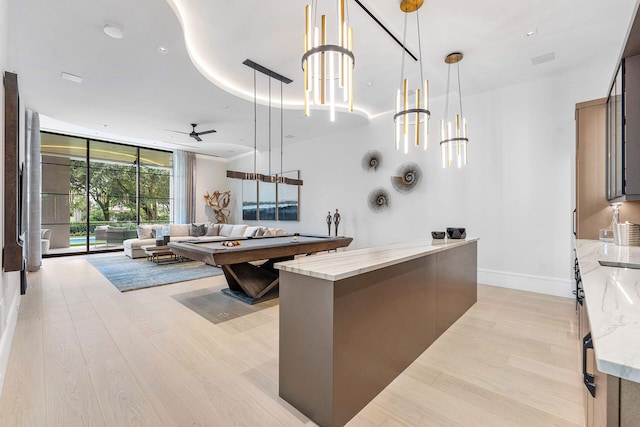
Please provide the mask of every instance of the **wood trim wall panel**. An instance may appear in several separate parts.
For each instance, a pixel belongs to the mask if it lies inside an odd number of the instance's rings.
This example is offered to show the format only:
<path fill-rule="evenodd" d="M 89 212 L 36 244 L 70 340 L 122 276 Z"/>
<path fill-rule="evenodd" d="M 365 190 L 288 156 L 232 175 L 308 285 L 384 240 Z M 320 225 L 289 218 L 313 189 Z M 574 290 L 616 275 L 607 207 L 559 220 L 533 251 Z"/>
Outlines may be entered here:
<path fill-rule="evenodd" d="M 6 272 L 22 270 L 23 258 L 22 248 L 18 243 L 18 193 L 19 131 L 19 100 L 17 74 L 5 72 L 4 77 L 5 104 L 4 155 L 4 227 L 3 270 Z"/>

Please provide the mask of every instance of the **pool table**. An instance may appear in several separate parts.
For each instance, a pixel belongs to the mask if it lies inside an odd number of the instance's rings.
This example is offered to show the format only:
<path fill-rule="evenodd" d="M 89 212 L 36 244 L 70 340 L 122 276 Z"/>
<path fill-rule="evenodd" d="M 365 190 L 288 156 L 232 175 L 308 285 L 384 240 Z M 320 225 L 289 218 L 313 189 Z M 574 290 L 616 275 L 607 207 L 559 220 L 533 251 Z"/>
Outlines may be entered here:
<path fill-rule="evenodd" d="M 348 246 L 352 241 L 352 237 L 338 237 L 303 235 L 288 235 L 282 236 L 229 239 L 225 241 L 237 240 L 241 244 L 232 247 L 223 245 L 224 241 L 206 241 L 170 242 L 168 246 L 176 255 L 222 267 L 229 288 L 221 291 L 252 305 L 278 296 L 279 273 L 272 267 L 275 263 L 293 259 L 295 255 L 308 254 L 322 251 L 326 251 Z M 260 265 L 253 261 L 267 260 Z"/>

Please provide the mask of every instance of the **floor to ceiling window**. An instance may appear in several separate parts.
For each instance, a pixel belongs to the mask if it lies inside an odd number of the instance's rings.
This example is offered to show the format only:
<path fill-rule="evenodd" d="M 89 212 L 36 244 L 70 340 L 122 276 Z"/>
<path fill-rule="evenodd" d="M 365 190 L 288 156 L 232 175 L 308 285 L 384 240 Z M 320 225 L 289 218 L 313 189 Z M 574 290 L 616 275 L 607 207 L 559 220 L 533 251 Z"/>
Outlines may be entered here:
<path fill-rule="evenodd" d="M 169 223 L 171 181 L 172 177 L 172 153 L 108 142 L 42 132 L 41 137 L 42 171 L 42 229 L 52 229 L 49 254 L 78 253 L 109 250 L 121 248 L 123 241 L 136 236 L 136 226 L 140 223 Z"/>

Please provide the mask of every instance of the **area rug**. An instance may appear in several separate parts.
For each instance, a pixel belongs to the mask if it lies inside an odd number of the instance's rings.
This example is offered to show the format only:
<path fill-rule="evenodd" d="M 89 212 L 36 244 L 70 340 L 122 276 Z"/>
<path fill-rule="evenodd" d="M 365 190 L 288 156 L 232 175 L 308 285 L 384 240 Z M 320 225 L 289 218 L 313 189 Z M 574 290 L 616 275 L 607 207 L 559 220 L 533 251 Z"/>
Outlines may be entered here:
<path fill-rule="evenodd" d="M 195 261 L 158 265 L 144 258 L 132 259 L 122 254 L 109 256 L 87 256 L 88 261 L 119 290 L 122 292 L 151 287 L 214 276 L 222 274 L 222 269 Z"/>

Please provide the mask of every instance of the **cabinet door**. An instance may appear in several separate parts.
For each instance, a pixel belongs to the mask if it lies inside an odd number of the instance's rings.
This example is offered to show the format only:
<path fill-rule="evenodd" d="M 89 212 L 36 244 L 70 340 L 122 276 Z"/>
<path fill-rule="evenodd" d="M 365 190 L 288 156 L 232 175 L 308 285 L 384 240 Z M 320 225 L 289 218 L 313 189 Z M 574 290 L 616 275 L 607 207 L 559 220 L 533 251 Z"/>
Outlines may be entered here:
<path fill-rule="evenodd" d="M 616 427 L 620 426 L 619 410 L 620 398 L 619 400 L 620 384 L 620 378 L 611 376 L 598 371 L 594 359 L 593 366 L 595 376 L 596 392 L 593 409 L 594 415 L 593 427 Z"/>
<path fill-rule="evenodd" d="M 607 100 L 607 111 L 606 115 L 607 131 L 607 141 L 606 145 L 607 149 L 607 158 L 606 162 L 607 168 L 607 196 L 609 200 L 622 196 L 624 189 L 624 148 L 623 144 L 624 140 L 623 117 L 624 113 L 623 108 L 623 84 L 624 60 L 619 67 Z"/>
<path fill-rule="evenodd" d="M 611 212 L 607 198 L 606 183 L 606 134 L 605 130 L 606 116 L 606 99 L 597 100 L 581 103 L 576 105 L 576 225 L 577 239 L 599 239 L 599 229 L 607 227 L 611 221 Z"/>

